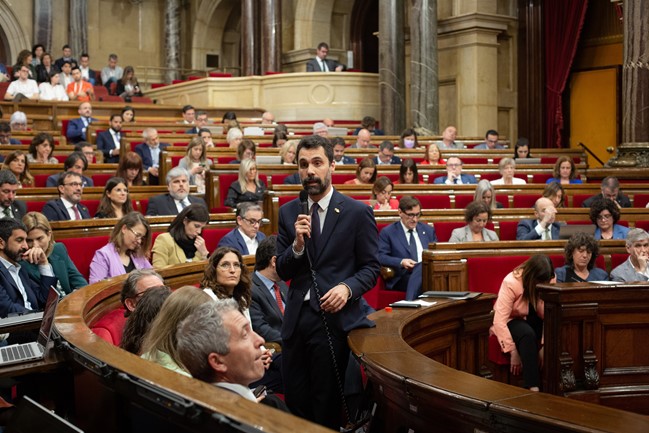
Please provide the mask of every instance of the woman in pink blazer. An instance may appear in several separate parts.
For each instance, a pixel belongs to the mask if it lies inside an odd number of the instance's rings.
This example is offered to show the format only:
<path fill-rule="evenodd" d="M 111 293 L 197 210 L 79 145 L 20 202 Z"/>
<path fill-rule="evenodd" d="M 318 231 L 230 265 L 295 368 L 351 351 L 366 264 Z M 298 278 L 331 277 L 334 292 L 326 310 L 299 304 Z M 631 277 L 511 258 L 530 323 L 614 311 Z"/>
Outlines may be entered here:
<path fill-rule="evenodd" d="M 498 339 L 502 352 L 510 354 L 510 370 L 513 375 L 519 375 L 522 371 L 524 379 L 525 387 L 533 391 L 539 391 L 540 382 L 539 365 L 543 360 L 543 329 L 544 303 L 539 297 L 536 288 L 537 284 L 545 284 L 554 282 L 555 278 L 553 265 L 550 259 L 544 255 L 534 255 L 507 275 L 503 280 L 494 309 L 495 313 L 493 325 L 491 331 Z"/>

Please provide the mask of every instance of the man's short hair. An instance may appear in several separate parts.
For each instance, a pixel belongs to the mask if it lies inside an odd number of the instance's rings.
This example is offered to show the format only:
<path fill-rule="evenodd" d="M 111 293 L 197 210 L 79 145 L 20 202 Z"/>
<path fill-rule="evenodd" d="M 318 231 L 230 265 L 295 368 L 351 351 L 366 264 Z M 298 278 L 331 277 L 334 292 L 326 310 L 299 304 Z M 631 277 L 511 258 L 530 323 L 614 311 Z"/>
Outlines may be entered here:
<path fill-rule="evenodd" d="M 379 151 L 381 152 L 386 149 L 391 150 L 389 151 L 394 151 L 394 144 L 389 140 L 385 140 L 381 142 L 379 146 Z"/>
<path fill-rule="evenodd" d="M 19 182 L 15 175 L 8 169 L 1 169 L 0 172 L 0 186 L 4 184 L 15 185 L 19 184 Z"/>
<path fill-rule="evenodd" d="M 66 60 L 65 60 L 61 63 L 61 67 L 62 69 L 66 64 L 70 66 L 73 64 L 70 61 Z"/>
<path fill-rule="evenodd" d="M 207 133 L 206 132 L 211 134 L 211 130 L 207 128 L 200 128 L 198 131 L 197 135 L 199 136 L 203 133 Z"/>
<path fill-rule="evenodd" d="M 71 68 L 71 72 L 76 71 L 74 70 L 79 70 L 80 72 L 80 67 L 77 65 L 76 65 Z"/>
<path fill-rule="evenodd" d="M 81 181 L 82 180 L 82 176 L 78 173 L 70 171 L 64 171 L 59 177 L 58 182 L 58 186 L 63 186 L 68 178 L 72 177 L 76 177 L 77 178 Z"/>
<path fill-rule="evenodd" d="M 71 49 L 70 45 L 66 44 L 62 46 L 62 50 L 69 49 Z"/>
<path fill-rule="evenodd" d="M 145 128 L 142 133 L 142 137 L 146 140 L 151 132 L 156 132 L 158 131 L 154 128 Z"/>
<path fill-rule="evenodd" d="M 620 185 L 619 180 L 614 176 L 607 176 L 602 180 L 601 187 L 602 189 L 606 188 L 612 190 L 619 189 Z"/>
<path fill-rule="evenodd" d="M 332 146 L 333 147 L 340 145 L 345 146 L 346 148 L 346 143 L 344 139 L 341 137 L 334 137 L 330 139 Z"/>
<path fill-rule="evenodd" d="M 636 242 L 641 241 L 649 238 L 649 234 L 644 230 L 640 228 L 635 228 L 630 230 L 627 234 L 626 241 L 626 246 L 628 247 L 632 246 Z"/>
<path fill-rule="evenodd" d="M 6 243 L 11 236 L 14 230 L 21 229 L 26 232 L 27 232 L 26 226 L 22 222 L 17 220 L 13 218 L 9 218 L 5 217 L 5 218 L 0 219 L 0 238 Z"/>
<path fill-rule="evenodd" d="M 229 343 L 230 333 L 223 320 L 224 315 L 230 312 L 239 311 L 239 307 L 235 299 L 225 299 L 214 302 L 208 302 L 203 304 L 181 322 L 176 332 L 177 350 L 180 360 L 193 377 L 211 383 L 217 381 L 217 375 L 210 365 L 208 358 L 211 353 L 216 353 L 220 355 L 226 355 L 230 352 Z"/>
<path fill-rule="evenodd" d="M 491 129 L 487 131 L 485 135 L 485 138 L 490 135 L 494 135 L 499 136 L 498 132 L 495 130 Z"/>
<path fill-rule="evenodd" d="M 80 159 L 83 163 L 84 171 L 88 169 L 88 163 L 87 159 L 83 153 L 75 151 L 68 156 L 64 162 L 64 171 L 69 171 Z"/>
<path fill-rule="evenodd" d="M 172 169 L 167 173 L 166 178 L 166 184 L 169 185 L 172 181 L 174 179 L 184 175 L 189 181 L 190 175 L 189 177 L 189 172 L 184 168 L 177 166 Z"/>
<path fill-rule="evenodd" d="M 138 283 L 141 279 L 145 277 L 152 276 L 158 277 L 160 281 L 165 282 L 161 275 L 154 270 L 149 268 L 145 269 L 137 269 L 129 273 L 128 276 L 124 282 L 120 294 L 120 298 L 121 302 L 126 309 L 125 300 L 131 298 L 137 295 L 136 287 Z"/>
<path fill-rule="evenodd" d="M 94 149 L 94 145 L 88 142 L 82 141 L 75 144 L 74 149 L 75 152 L 82 152 L 82 149 L 85 147 L 90 147 Z"/>
<path fill-rule="evenodd" d="M 258 271 L 264 270 L 270 266 L 271 261 L 274 256 L 277 256 L 277 235 L 272 235 L 267 237 L 259 243 L 258 247 L 255 254 L 255 270 Z"/>
<path fill-rule="evenodd" d="M 320 50 L 323 48 L 326 48 L 328 51 L 329 47 L 328 44 L 325 42 L 321 42 L 317 45 L 317 49 Z"/>
<path fill-rule="evenodd" d="M 262 206 L 256 202 L 242 202 L 236 205 L 236 216 L 244 218 L 249 211 L 259 211 L 263 212 Z"/>
<path fill-rule="evenodd" d="M 421 207 L 420 201 L 415 197 L 409 196 L 404 196 L 400 199 L 399 204 L 399 209 L 403 212 L 405 212 L 412 209 L 417 206 Z"/>
<path fill-rule="evenodd" d="M 120 114 L 112 114 L 109 119 L 110 123 L 111 122 L 115 119 L 114 118 L 120 117 L 118 118 L 122 118 L 122 115 Z"/>
<path fill-rule="evenodd" d="M 193 110 L 194 108 L 193 106 L 188 104 L 188 105 L 183 106 L 182 108 L 182 112 L 183 114 L 190 110 Z"/>
<path fill-rule="evenodd" d="M 113 60 L 117 61 L 118 60 L 118 56 L 116 54 L 110 53 L 112 54 L 109 54 L 108 58 L 109 60 Z"/>
<path fill-rule="evenodd" d="M 301 149 L 316 149 L 321 147 L 324 148 L 324 152 L 329 164 L 334 161 L 333 152 L 333 147 L 328 139 L 324 137 L 317 135 L 310 135 L 302 138 L 299 143 L 296 150 L 296 159 L 299 155 Z"/>
<path fill-rule="evenodd" d="M 201 110 L 195 112 L 196 117 L 198 117 L 204 115 L 208 115 L 207 111 Z"/>
<path fill-rule="evenodd" d="M 82 53 L 80 56 L 80 58 L 88 58 L 89 60 L 89 54 L 87 53 Z"/>
<path fill-rule="evenodd" d="M 3 133 L 11 133 L 11 127 L 9 123 L 5 121 L 0 121 L 0 132 Z"/>
<path fill-rule="evenodd" d="M 361 121 L 361 126 L 364 128 L 375 127 L 376 125 L 376 120 L 374 117 L 370 116 L 364 116 Z"/>
<path fill-rule="evenodd" d="M 27 117 L 25 113 L 21 111 L 16 111 L 11 115 L 9 125 L 17 123 L 26 124 L 27 122 Z"/>

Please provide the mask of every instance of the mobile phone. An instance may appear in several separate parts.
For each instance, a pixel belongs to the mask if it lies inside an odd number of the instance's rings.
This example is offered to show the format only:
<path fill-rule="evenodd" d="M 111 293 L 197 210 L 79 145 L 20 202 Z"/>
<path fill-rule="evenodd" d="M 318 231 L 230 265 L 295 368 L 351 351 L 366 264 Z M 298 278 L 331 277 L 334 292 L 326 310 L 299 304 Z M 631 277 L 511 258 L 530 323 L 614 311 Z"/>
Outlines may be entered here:
<path fill-rule="evenodd" d="M 261 395 L 265 394 L 266 388 L 266 386 L 264 385 L 258 385 L 253 391 L 254 396 L 258 399 Z"/>

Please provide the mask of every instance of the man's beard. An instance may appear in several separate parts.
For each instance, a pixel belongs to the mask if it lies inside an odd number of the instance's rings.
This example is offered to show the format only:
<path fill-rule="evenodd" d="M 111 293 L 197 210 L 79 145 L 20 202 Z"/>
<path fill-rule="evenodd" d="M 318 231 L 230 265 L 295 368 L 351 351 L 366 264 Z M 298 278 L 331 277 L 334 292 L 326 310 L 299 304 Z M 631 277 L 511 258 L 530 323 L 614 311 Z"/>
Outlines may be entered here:
<path fill-rule="evenodd" d="M 303 179 L 302 183 L 303 187 L 309 195 L 321 195 L 326 191 L 330 184 L 330 179 L 326 178 L 324 180 L 318 177 L 308 177 Z M 314 184 L 308 185 L 312 182 L 317 182 Z"/>
<path fill-rule="evenodd" d="M 17 251 L 13 251 L 6 247 L 5 246 L 4 252 L 8 259 L 13 262 L 15 263 L 19 262 L 22 258 L 23 254 L 28 250 L 22 248 Z"/>
<path fill-rule="evenodd" d="M 175 192 L 171 192 L 169 193 L 172 198 L 178 201 L 182 201 L 186 199 L 188 195 L 188 192 L 180 193 Z"/>

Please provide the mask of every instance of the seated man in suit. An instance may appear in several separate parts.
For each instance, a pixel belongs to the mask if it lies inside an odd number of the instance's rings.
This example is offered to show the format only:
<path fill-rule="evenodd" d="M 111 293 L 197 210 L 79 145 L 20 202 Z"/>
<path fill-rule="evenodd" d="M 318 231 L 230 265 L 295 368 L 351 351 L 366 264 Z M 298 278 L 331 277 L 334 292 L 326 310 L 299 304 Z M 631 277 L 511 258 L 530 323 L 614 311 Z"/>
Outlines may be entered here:
<path fill-rule="evenodd" d="M 109 121 L 110 126 L 107 131 L 103 131 L 97 134 L 97 149 L 103 153 L 104 157 L 104 163 L 118 163 L 120 154 L 121 140 L 122 118 L 120 114 L 112 114 Z"/>
<path fill-rule="evenodd" d="M 504 149 L 504 146 L 498 142 L 499 136 L 498 132 L 494 130 L 487 130 L 485 137 L 485 142 L 482 143 L 474 147 L 474 149 L 479 150 L 485 150 Z"/>
<path fill-rule="evenodd" d="M 95 158 L 96 156 L 94 147 L 91 143 L 85 142 L 80 142 L 75 145 L 74 150 L 76 152 L 82 152 L 85 157 L 89 165 L 90 164 L 95 163 Z"/>
<path fill-rule="evenodd" d="M 644 229 L 635 228 L 628 232 L 626 240 L 626 248 L 629 255 L 627 260 L 612 270 L 610 277 L 612 281 L 625 282 L 641 282 L 649 280 L 649 268 L 648 264 L 649 258 L 649 235 Z"/>
<path fill-rule="evenodd" d="M 60 198 L 48 201 L 43 208 L 42 213 L 47 217 L 49 221 L 59 221 L 89 219 L 91 218 L 87 207 L 79 203 L 82 197 L 83 185 L 83 180 L 80 174 L 72 171 L 68 171 L 61 174 L 58 180 L 58 187 Z"/>
<path fill-rule="evenodd" d="M 208 206 L 203 199 L 199 197 L 189 196 L 189 175 L 188 171 L 181 167 L 175 167 L 167 173 L 166 178 L 168 193 L 152 197 L 149 201 L 146 214 L 147 216 L 170 215 L 176 215 L 183 209 L 191 204 L 201 204 L 206 207 Z"/>
<path fill-rule="evenodd" d="M 451 149 L 462 149 L 465 147 L 460 143 L 456 143 L 455 140 L 457 136 L 457 128 L 449 124 L 442 133 L 442 140 L 435 143 L 440 150 Z"/>
<path fill-rule="evenodd" d="M 207 127 L 208 123 L 208 112 L 200 110 L 195 113 L 195 126 L 185 131 L 186 134 L 191 134 L 198 135 L 201 129 Z"/>
<path fill-rule="evenodd" d="M 16 193 L 20 186 L 20 185 L 14 174 L 9 169 L 2 169 L 0 172 L 0 217 L 5 217 L 14 218 L 20 222 L 27 212 L 26 204 L 22 201 L 16 199 Z"/>
<path fill-rule="evenodd" d="M 17 144 L 22 144 L 19 140 L 11 137 L 11 127 L 9 123 L 5 121 L 0 121 L 0 145 Z"/>
<path fill-rule="evenodd" d="M 345 70 L 345 66 L 334 60 L 326 59 L 329 51 L 329 47 L 327 43 L 322 42 L 318 44 L 315 58 L 308 61 L 306 67 L 306 72 L 339 72 Z"/>
<path fill-rule="evenodd" d="M 376 165 L 382 165 L 401 164 L 401 159 L 394 155 L 394 144 L 388 140 L 384 140 L 379 146 L 378 154 L 375 158 Z"/>
<path fill-rule="evenodd" d="M 83 175 L 83 173 L 88 167 L 88 163 L 83 153 L 74 151 L 66 159 L 64 163 L 64 172 L 69 171 L 77 173 L 81 176 L 84 187 L 91 187 L 95 185 L 92 179 Z M 58 180 L 62 173 L 58 173 L 49 176 L 46 181 L 46 187 L 54 187 L 58 186 Z"/>
<path fill-rule="evenodd" d="M 97 335 L 106 341 L 114 345 L 120 344 L 126 320 L 135 309 L 139 300 L 146 290 L 164 285 L 164 280 L 157 272 L 152 269 L 136 269 L 129 274 L 123 285 L 120 296 L 122 307 L 114 309 L 103 316 L 94 324 L 91 330 Z"/>
<path fill-rule="evenodd" d="M 142 159 L 144 170 L 148 172 L 149 185 L 159 185 L 158 173 L 160 154 L 162 149 L 166 148 L 169 145 L 165 143 L 160 143 L 157 131 L 153 128 L 146 128 L 143 132 L 144 143 L 138 144 L 135 148 L 135 152 L 139 154 Z"/>
<path fill-rule="evenodd" d="M 369 130 L 365 129 L 361 129 L 358 133 L 356 142 L 349 147 L 352 148 L 358 148 L 367 149 L 371 148 L 371 134 Z"/>
<path fill-rule="evenodd" d="M 535 219 L 527 219 L 521 220 L 518 224 L 516 238 L 518 240 L 559 240 L 560 225 L 555 221 L 557 211 L 553 203 L 550 199 L 542 197 L 537 200 L 534 205 Z"/>
<path fill-rule="evenodd" d="M 226 234 L 219 242 L 218 247 L 224 246 L 228 246 L 238 250 L 243 255 L 251 255 L 255 254 L 260 242 L 265 238 L 265 234 L 259 231 L 260 227 L 264 223 L 263 210 L 261 206 L 255 202 L 243 202 L 238 204 L 236 210 L 238 227 Z"/>
<path fill-rule="evenodd" d="M 582 202 L 582 207 L 591 207 L 592 203 L 603 198 L 607 198 L 615 202 L 619 208 L 631 208 L 631 203 L 628 197 L 623 194 L 620 190 L 620 185 L 618 179 L 613 176 L 607 176 L 602 180 L 601 187 L 601 193 L 591 197 Z"/>
<path fill-rule="evenodd" d="M 477 180 L 473 175 L 462 173 L 462 160 L 458 157 L 452 156 L 447 159 L 446 168 L 448 176 L 441 176 L 434 179 L 434 184 L 445 184 L 449 185 L 456 184 L 477 184 Z"/>
<path fill-rule="evenodd" d="M 330 140 L 332 144 L 334 152 L 334 160 L 337 165 L 353 165 L 357 164 L 355 159 L 351 157 L 344 155 L 346 148 L 346 144 L 343 138 L 339 137 L 335 137 Z"/>
<path fill-rule="evenodd" d="M 86 53 L 82 53 L 79 59 L 79 68 L 81 72 L 83 80 L 89 82 L 93 87 L 96 83 L 96 72 L 89 67 L 89 55 Z"/>
<path fill-rule="evenodd" d="M 88 102 L 84 102 L 79 105 L 78 112 L 80 114 L 80 118 L 70 120 L 67 127 L 66 135 L 69 142 L 75 144 L 81 141 L 87 141 L 86 132 L 88 125 L 98 120 L 92 117 L 92 105 Z"/>
<path fill-rule="evenodd" d="M 11 313 L 24 313 L 30 310 L 39 310 L 43 308 L 48 296 L 49 286 L 57 286 L 57 279 L 44 251 L 38 247 L 28 248 L 26 228 L 23 223 L 11 218 L 1 218 L 0 223 L 0 317 L 6 317 Z M 27 270 L 23 268 L 17 263 L 24 258 L 38 264 L 41 277 L 40 282 L 30 279 Z"/>
<path fill-rule="evenodd" d="M 436 229 L 418 221 L 421 216 L 421 206 L 418 199 L 410 196 L 403 196 L 399 202 L 399 214 L 400 220 L 382 229 L 379 235 L 379 257 L 380 265 L 394 268 L 394 277 L 386 281 L 386 288 L 390 290 L 406 291 L 406 300 L 414 300 L 421 293 L 422 283 L 422 272 L 421 263 L 423 250 L 427 248 L 429 243 L 437 242 Z"/>
<path fill-rule="evenodd" d="M 264 339 L 251 329 L 250 323 L 239 310 L 237 302 L 232 299 L 227 299 L 214 302 L 208 302 L 200 306 L 180 324 L 176 333 L 178 354 L 182 363 L 195 379 L 199 379 L 236 394 L 252 402 L 258 401 L 249 386 L 261 378 L 270 359 L 263 347 Z M 286 406 L 274 395 L 262 397 L 261 403 L 286 410 Z"/>

